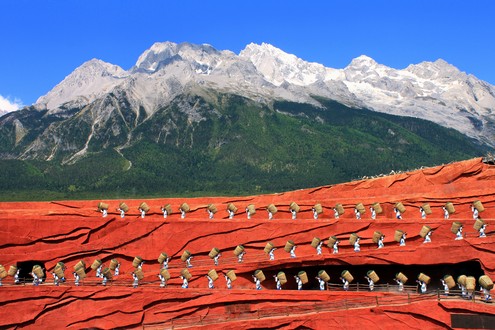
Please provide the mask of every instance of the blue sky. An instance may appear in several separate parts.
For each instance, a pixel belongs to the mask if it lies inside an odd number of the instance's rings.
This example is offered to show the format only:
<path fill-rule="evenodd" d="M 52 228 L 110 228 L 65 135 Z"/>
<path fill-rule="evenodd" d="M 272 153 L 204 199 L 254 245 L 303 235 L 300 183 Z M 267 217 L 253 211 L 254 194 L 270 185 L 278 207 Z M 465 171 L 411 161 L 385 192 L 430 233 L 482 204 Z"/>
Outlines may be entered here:
<path fill-rule="evenodd" d="M 259 43 L 266 42 L 308 61 L 321 63 L 328 67 L 343 68 L 355 57 L 364 54 L 373 58 L 379 63 L 398 69 L 404 68 L 410 64 L 442 58 L 460 69 L 495 85 L 495 1 L 487 0 L 472 1 L 450 0 L 382 0 L 272 1 L 266 0 L 234 1 L 143 0 L 139 1 L 121 0 L 62 0 L 56 1 L 0 0 L 0 105 L 5 102 L 29 105 L 45 94 L 77 67 L 87 60 L 98 58 L 128 69 L 135 63 L 139 55 L 157 41 L 207 43 L 218 49 L 228 49 L 237 53 L 251 42 Z"/>

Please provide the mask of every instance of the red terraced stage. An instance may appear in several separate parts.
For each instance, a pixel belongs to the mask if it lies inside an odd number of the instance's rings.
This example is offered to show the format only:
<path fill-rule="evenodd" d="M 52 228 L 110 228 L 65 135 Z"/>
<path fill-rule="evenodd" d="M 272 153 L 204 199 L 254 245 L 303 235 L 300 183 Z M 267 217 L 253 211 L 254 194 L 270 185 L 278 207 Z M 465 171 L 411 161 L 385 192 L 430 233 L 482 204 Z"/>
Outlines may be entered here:
<path fill-rule="evenodd" d="M 425 328 L 452 327 L 458 315 L 483 315 L 488 323 L 495 314 L 495 308 L 490 304 L 468 302 L 461 299 L 437 300 L 437 295 L 420 295 L 411 292 L 399 294 L 394 289 L 372 292 L 346 292 L 331 286 L 327 291 L 318 291 L 315 276 L 322 268 L 330 275 L 332 284 L 340 284 L 339 274 L 344 268 L 356 275 L 356 282 L 365 283 L 362 273 L 373 268 L 380 276 L 380 284 L 393 284 L 394 273 L 401 271 L 409 277 L 410 286 L 421 271 L 432 276 L 431 292 L 435 293 L 440 279 L 447 271 L 469 275 L 485 274 L 495 280 L 495 166 L 486 164 L 479 158 L 442 166 L 377 178 L 276 194 L 242 197 L 220 197 L 132 200 L 76 201 L 0 203 L 1 234 L 0 262 L 6 269 L 13 264 L 20 266 L 41 263 L 48 275 L 45 283 L 39 286 L 28 284 L 14 285 L 11 275 L 3 279 L 0 327 L 105 328 L 175 328 L 201 326 L 220 328 L 314 328 L 366 326 L 381 328 Z M 106 267 L 114 257 L 121 262 L 120 275 L 116 276 L 103 287 L 90 266 L 95 259 L 101 259 Z M 471 207 L 475 200 L 481 201 L 485 210 L 478 215 L 488 224 L 486 238 L 480 238 L 474 228 Z M 167 288 L 159 288 L 158 274 L 160 269 L 157 259 L 162 251 L 171 257 L 169 264 L 170 279 Z M 337 236 L 341 243 L 337 255 L 325 243 L 322 255 L 317 255 L 310 243 L 315 236 L 327 241 L 330 236 Z M 193 254 L 189 289 L 181 289 L 180 271 L 186 266 L 180 257 L 185 249 Z M 359 221 L 355 219 L 354 208 L 359 202 L 367 207 L 379 202 L 384 212 L 371 221 L 369 209 Z M 73 283 L 72 268 L 80 259 L 86 262 L 87 276 L 77 288 Z M 142 256 L 144 277 L 137 288 L 132 287 L 133 258 Z M 55 287 L 50 273 L 58 262 L 65 263 L 67 282 Z M 310 281 L 298 292 L 291 276 L 302 270 L 307 272 Z M 254 290 L 252 275 L 257 268 L 263 270 L 267 278 L 261 291 Z M 279 270 L 287 273 L 289 281 L 282 291 L 276 291 L 273 277 Z M 226 290 L 223 274 L 232 269 L 237 276 L 232 290 Z M 464 227 L 464 239 L 456 240 L 451 230 L 452 222 L 461 222 Z M 206 275 L 211 268 L 221 274 L 213 289 L 208 289 Z M 424 224 L 433 229 L 432 242 L 425 245 L 419 233 Z M 361 236 L 361 252 L 355 252 L 348 241 L 351 232 Z M 375 230 L 385 234 L 385 247 L 379 250 L 372 239 Z M 247 252 L 243 263 L 238 263 L 232 251 L 241 243 Z M 407 232 L 406 246 L 402 247 L 393 239 L 397 229 Z M 296 258 L 292 258 L 283 248 L 289 239 L 297 245 Z M 406 207 L 402 220 L 396 220 L 393 208 L 398 201 Z M 278 248 L 271 262 L 263 250 L 269 241 Z M 418 207 L 427 202 L 434 213 L 422 220 Z M 452 202 L 456 212 L 444 220 L 442 208 L 447 202 Z M 222 253 L 217 267 L 208 256 L 214 246 Z M 301 206 L 296 220 L 291 220 L 289 206 L 292 201 Z M 104 219 L 96 207 L 99 202 L 109 203 L 109 214 Z M 124 201 L 130 208 L 123 220 L 115 209 Z M 144 200 L 150 208 L 144 219 L 140 218 L 138 207 Z M 314 221 L 311 208 L 316 204 L 323 205 L 323 213 Z M 180 218 L 179 206 L 185 202 L 191 207 L 184 220 Z M 228 219 L 227 206 L 231 202 L 239 209 L 233 219 Z M 255 204 L 256 212 L 249 221 L 244 210 L 248 204 Z M 174 212 L 164 219 L 160 207 L 170 203 Z M 269 221 L 266 206 L 273 203 L 279 211 Z M 333 206 L 342 204 L 346 212 L 335 220 Z M 213 203 L 219 211 L 209 220 L 206 208 Z"/>

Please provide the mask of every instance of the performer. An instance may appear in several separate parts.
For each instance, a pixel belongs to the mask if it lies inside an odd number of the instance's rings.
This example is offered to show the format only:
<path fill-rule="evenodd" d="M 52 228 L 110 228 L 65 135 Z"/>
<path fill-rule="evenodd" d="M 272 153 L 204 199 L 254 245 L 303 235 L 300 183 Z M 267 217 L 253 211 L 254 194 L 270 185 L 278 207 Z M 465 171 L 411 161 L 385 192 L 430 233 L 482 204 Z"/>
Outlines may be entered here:
<path fill-rule="evenodd" d="M 426 219 L 427 214 L 426 213 L 426 212 L 423 207 L 419 207 L 420 212 L 421 216 L 422 219 Z"/>
<path fill-rule="evenodd" d="M 243 258 L 246 253 L 244 250 L 238 255 L 238 263 L 242 263 L 243 262 Z"/>
<path fill-rule="evenodd" d="M 340 241 L 336 240 L 333 245 L 333 254 L 338 254 L 338 248 L 339 242 Z"/>
<path fill-rule="evenodd" d="M 420 290 L 422 294 L 425 294 L 427 291 L 427 285 L 424 281 L 418 280 L 415 281 L 420 285 Z"/>
<path fill-rule="evenodd" d="M 379 239 L 377 245 L 378 243 L 378 249 L 383 248 L 384 246 L 384 241 L 383 243 L 385 236 L 386 235 L 382 235 Z"/>
<path fill-rule="evenodd" d="M 402 281 L 396 278 L 394 279 L 398 285 L 398 291 L 401 292 L 403 291 L 404 285 Z"/>
<path fill-rule="evenodd" d="M 431 243 L 431 235 L 433 231 L 430 230 L 425 236 L 424 242 L 422 243 Z"/>
<path fill-rule="evenodd" d="M 444 213 L 444 219 L 449 219 L 450 214 L 449 213 L 446 207 L 442 207 L 442 209 Z"/>
<path fill-rule="evenodd" d="M 260 290 L 262 289 L 261 284 L 261 282 L 256 276 L 252 275 L 252 277 L 253 277 L 256 288 L 256 290 Z"/>
<path fill-rule="evenodd" d="M 402 219 L 402 216 L 400 210 L 394 207 L 394 212 L 396 216 L 396 219 L 400 219 L 398 220 Z"/>
<path fill-rule="evenodd" d="M 183 283 L 181 287 L 185 289 L 189 288 L 188 287 L 188 282 L 187 278 L 181 275 L 182 276 L 178 276 L 183 280 Z"/>
<path fill-rule="evenodd" d="M 370 277 L 366 276 L 364 277 L 367 279 L 369 286 L 369 290 L 372 291 L 374 290 L 374 282 Z"/>
<path fill-rule="evenodd" d="M 316 248 L 317 255 L 322 255 L 322 249 L 323 241 L 320 241 Z"/>
<path fill-rule="evenodd" d="M 274 246 L 269 252 L 269 260 L 275 260 L 274 252 L 276 249 Z"/>
<path fill-rule="evenodd" d="M 292 247 L 290 251 L 290 254 L 291 258 L 296 258 L 295 249 L 296 251 L 297 246 L 295 245 L 293 246 Z"/>
<path fill-rule="evenodd" d="M 278 290 L 282 290 L 282 286 L 280 281 L 278 277 L 276 275 L 272 276 L 274 277 L 276 284 L 276 289 Z"/>
<path fill-rule="evenodd" d="M 349 287 L 349 283 L 345 278 L 341 277 L 339 278 L 342 280 L 343 284 L 343 289 L 346 291 L 348 291 Z"/>
<path fill-rule="evenodd" d="M 370 207 L 371 215 L 371 219 L 374 220 L 376 219 L 376 212 L 374 208 L 372 207 Z"/>
<path fill-rule="evenodd" d="M 462 235 L 463 229 L 462 225 L 461 227 L 459 227 L 458 231 L 457 231 L 455 240 L 462 240 L 463 238 L 463 233 Z"/>
<path fill-rule="evenodd" d="M 220 258 L 221 254 L 222 253 L 219 253 L 213 258 L 215 266 L 218 266 L 218 259 Z"/>
<path fill-rule="evenodd" d="M 354 251 L 356 252 L 360 252 L 360 246 L 359 241 L 360 243 L 360 238 L 358 237 L 355 242 L 354 245 Z"/>
<path fill-rule="evenodd" d="M 227 289 L 232 289 L 232 280 L 226 275 L 224 275 L 225 277 Z"/>
<path fill-rule="evenodd" d="M 479 230 L 479 237 L 481 238 L 485 238 L 486 236 L 486 230 L 487 224 L 483 224 L 481 228 Z"/>
<path fill-rule="evenodd" d="M 317 281 L 318 279 L 319 284 L 319 288 L 321 291 L 325 290 L 325 281 L 319 277 L 316 277 Z"/>
<path fill-rule="evenodd" d="M 297 288 L 298 290 L 302 290 L 302 285 L 303 285 L 302 281 L 299 276 L 295 275 L 297 276 L 294 276 L 295 279 L 297 284 Z"/>
<path fill-rule="evenodd" d="M 473 215 L 473 220 L 477 220 L 479 217 L 479 211 L 473 206 L 471 206 L 471 210 Z"/>
<path fill-rule="evenodd" d="M 163 276 L 160 274 L 158 274 L 158 276 L 160 280 L 160 288 L 162 288 L 166 287 L 167 283 L 166 283 L 167 281 L 164 276 Z"/>
<path fill-rule="evenodd" d="M 214 289 L 214 282 L 212 278 L 208 275 L 206 275 L 206 277 L 208 281 L 208 288 L 210 289 Z"/>

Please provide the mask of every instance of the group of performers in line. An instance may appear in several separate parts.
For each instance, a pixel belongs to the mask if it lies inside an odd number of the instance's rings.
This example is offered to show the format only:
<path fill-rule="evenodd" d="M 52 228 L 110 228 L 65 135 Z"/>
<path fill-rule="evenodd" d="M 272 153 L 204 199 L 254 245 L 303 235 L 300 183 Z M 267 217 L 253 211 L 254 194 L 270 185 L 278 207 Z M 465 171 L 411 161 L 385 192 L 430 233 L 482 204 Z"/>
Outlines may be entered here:
<path fill-rule="evenodd" d="M 470 206 L 473 218 L 475 220 L 479 218 L 479 212 L 477 208 L 472 205 Z M 396 219 L 401 220 L 402 218 L 402 212 L 397 207 L 393 207 L 393 211 Z M 168 218 L 170 210 L 170 208 L 162 207 L 161 208 L 164 220 Z M 377 215 L 376 208 L 370 206 L 371 220 L 376 220 Z M 442 206 L 442 210 L 444 219 L 450 219 L 450 214 L 448 210 L 445 206 Z M 422 219 L 426 219 L 427 213 L 423 206 L 419 206 L 419 211 Z M 298 212 L 293 208 L 289 208 L 292 220 L 296 220 Z M 358 208 L 354 208 L 355 218 L 360 221 L 362 217 L 360 210 Z M 311 210 L 314 219 L 318 220 L 320 212 L 314 207 Z M 229 219 L 233 219 L 235 215 L 235 211 L 227 207 L 228 217 Z M 245 211 L 247 219 L 250 220 L 253 214 L 250 208 L 246 207 Z M 145 208 L 139 207 L 140 217 L 144 219 L 146 215 L 147 211 Z M 98 208 L 102 214 L 102 217 L 108 217 L 108 208 Z M 120 218 L 125 218 L 126 211 L 120 207 L 116 209 L 120 214 Z M 213 210 L 207 208 L 208 218 L 213 220 L 215 213 Z M 185 220 L 187 211 L 182 208 L 178 208 L 181 214 L 180 218 Z M 335 219 L 339 219 L 341 214 L 340 214 L 338 209 L 334 207 L 333 210 Z M 269 209 L 267 209 L 268 215 L 268 220 L 273 220 L 275 214 Z"/>

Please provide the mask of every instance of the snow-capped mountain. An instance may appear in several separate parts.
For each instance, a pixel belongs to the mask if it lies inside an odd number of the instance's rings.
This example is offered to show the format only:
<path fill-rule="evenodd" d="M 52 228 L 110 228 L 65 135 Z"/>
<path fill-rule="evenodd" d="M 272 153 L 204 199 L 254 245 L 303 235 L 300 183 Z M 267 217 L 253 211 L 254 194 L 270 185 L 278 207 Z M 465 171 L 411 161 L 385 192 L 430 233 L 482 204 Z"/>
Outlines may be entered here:
<path fill-rule="evenodd" d="M 103 99 L 109 95 L 124 96 L 136 113 L 142 108 L 148 116 L 171 101 L 174 97 L 186 91 L 207 88 L 240 95 L 267 104 L 274 100 L 284 100 L 306 103 L 317 104 L 314 95 L 330 98 L 352 107 L 362 107 L 391 114 L 418 117 L 455 129 L 494 147 L 495 119 L 495 87 L 461 71 L 442 60 L 411 65 L 401 71 L 377 63 L 366 55 L 353 59 L 345 69 L 332 69 L 317 63 L 310 63 L 268 44 L 250 44 L 237 55 L 230 51 L 218 51 L 209 45 L 179 44 L 165 42 L 156 43 L 139 57 L 134 67 L 127 71 L 117 66 L 98 60 L 88 61 L 78 68 L 47 94 L 39 98 L 35 106 L 38 110 L 47 109 L 52 114 L 76 106 L 80 108 Z"/>

